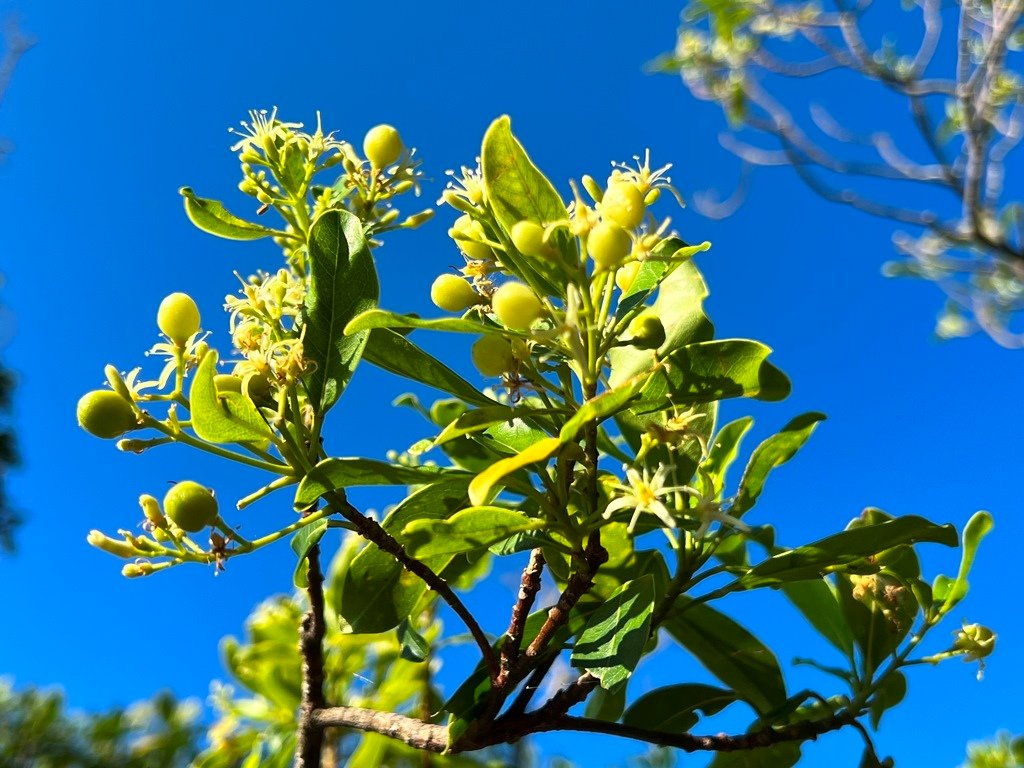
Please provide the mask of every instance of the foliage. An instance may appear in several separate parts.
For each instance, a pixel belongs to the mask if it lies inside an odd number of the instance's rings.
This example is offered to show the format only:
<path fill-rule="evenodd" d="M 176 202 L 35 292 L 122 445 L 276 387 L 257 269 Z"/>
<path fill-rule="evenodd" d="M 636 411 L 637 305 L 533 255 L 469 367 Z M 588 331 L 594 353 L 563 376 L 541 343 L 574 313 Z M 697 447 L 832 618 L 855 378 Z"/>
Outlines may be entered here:
<path fill-rule="evenodd" d="M 998 734 L 993 740 L 984 742 L 975 742 L 968 745 L 967 763 L 962 764 L 961 768 L 1017 768 L 1024 765 L 1024 737 L 1013 738 L 1007 733 L 1003 732 Z"/>
<path fill-rule="evenodd" d="M 1011 323 L 1024 304 L 1024 243 L 1021 239 L 1023 208 L 1014 187 L 1006 188 L 1008 157 L 1021 139 L 1024 101 L 1018 51 L 1024 39 L 1021 2 L 978 0 L 917 0 L 900 3 L 845 2 L 773 2 L 769 0 L 693 0 L 687 4 L 674 52 L 654 63 L 657 70 L 679 74 L 693 95 L 720 104 L 731 126 L 721 142 L 743 161 L 743 181 L 735 199 L 720 204 L 708 198 L 698 201 L 705 212 L 718 216 L 732 212 L 743 196 L 750 167 L 790 165 L 813 190 L 825 198 L 910 228 L 894 235 L 895 246 L 904 259 L 886 266 L 888 275 L 922 278 L 934 282 L 948 297 L 936 331 L 943 338 L 966 335 L 980 328 L 1003 346 L 1021 347 L 1024 339 Z M 877 86 L 877 103 L 852 102 L 848 74 Z M 903 113 L 889 106 L 893 93 L 907 109 Z M 896 45 L 910 37 L 916 42 L 910 48 Z M 901 135 L 909 130 L 917 134 L 909 141 Z"/>
<path fill-rule="evenodd" d="M 99 714 L 80 714 L 66 711 L 62 696 L 58 693 L 30 688 L 15 690 L 9 681 L 0 680 L 0 764 L 9 768 L 173 768 L 188 766 L 199 751 L 198 745 L 202 730 L 198 717 L 201 709 L 196 701 L 177 702 L 170 693 L 160 693 L 151 700 Z"/>
<path fill-rule="evenodd" d="M 305 601 L 275 600 L 253 616 L 247 641 L 225 647 L 231 673 L 256 699 L 221 696 L 222 718 L 204 765 L 244 755 L 246 764 L 374 763 L 364 755 L 442 753 L 455 764 L 480 764 L 493 748 L 547 730 L 577 730 L 626 736 L 659 745 L 720 752 L 718 767 L 753 749 L 776 766 L 796 763 L 802 742 L 849 725 L 865 735 L 865 764 L 878 764 L 863 719 L 873 727 L 906 693 L 908 667 L 958 657 L 980 661 L 993 650 L 995 635 L 982 625 L 964 625 L 948 648 L 922 657 L 921 642 L 967 594 L 969 569 L 992 518 L 980 511 L 959 535 L 952 526 L 868 508 L 842 531 L 795 547 L 780 545 L 770 524 L 751 517 L 771 472 L 794 457 L 824 417 L 816 412 L 798 416 L 751 451 L 738 483 L 727 482 L 751 419 L 718 425 L 718 402 L 732 397 L 781 401 L 791 387 L 762 342 L 717 338 L 702 305 L 709 292 L 692 258 L 710 246 L 683 242 L 653 210 L 664 192 L 674 193 L 664 167 L 615 165 L 605 185 L 585 175 L 567 203 L 531 160 L 503 116 L 484 135 L 479 166 L 456 173 L 441 199 L 461 214 L 449 232 L 465 258 L 456 292 L 435 282 L 434 300 L 460 314 L 425 318 L 378 309 L 379 282 L 372 249 L 389 230 L 416 228 L 430 212 L 400 219 L 393 200 L 419 184 L 418 163 L 389 126 L 374 128 L 366 142 L 376 161 L 364 160 L 350 143 L 255 112 L 236 146 L 244 178 L 239 188 L 281 219 L 250 222 L 184 188 L 185 211 L 199 228 L 227 239 L 273 240 L 283 251 L 285 267 L 245 279 L 240 297 L 228 297 L 231 371 L 222 373 L 193 303 L 179 294 L 164 301 L 158 319 L 167 336 L 150 351 L 168 361 L 156 380 L 106 367 L 111 391 L 124 401 L 108 419 L 90 409 L 105 399 L 86 394 L 78 408 L 82 426 L 101 437 L 147 430 L 152 436 L 122 438 L 117 446 L 136 453 L 174 442 L 267 472 L 270 482 L 236 502 L 239 509 L 291 487 L 293 510 L 277 516 L 277 527 L 253 540 L 243 538 L 203 485 L 188 484 L 189 509 L 143 494 L 146 533 L 90 534 L 89 543 L 125 560 L 126 577 L 146 576 L 191 562 L 221 567 L 290 535 Z M 388 460 L 330 455 L 329 415 L 362 360 L 442 395 L 427 407 L 411 394 L 401 399 L 426 417 L 432 435 Z M 732 594 L 767 589 L 779 592 L 835 650 L 834 658 L 806 661 L 839 680 L 835 691 L 790 691 L 775 653 L 729 613 Z M 496 560 L 525 566 L 506 631 L 495 639 L 462 601 Z M 657 650 L 659 640 L 677 645 L 706 667 L 716 686 L 664 674 L 663 687 L 638 698 L 627 689 L 634 670 Z M 488 383 L 483 389 L 409 339 L 420 332 L 477 336 L 472 358 Z M 458 642 L 475 643 L 480 662 L 443 701 L 435 685 L 434 666 Z M 409 487 L 381 521 L 352 507 L 345 490 L 360 485 Z M 916 547 L 929 543 L 962 548 L 958 574 L 924 580 Z M 724 709 L 744 711 L 752 723 L 744 735 L 696 736 L 690 729 Z M 338 527 L 353 532 L 323 587 L 319 542 Z M 534 700 L 551 682 L 556 661 L 575 669 L 568 683 Z M 445 606 L 469 633 L 445 633 L 436 616 Z M 339 180 L 321 185 L 318 174 L 339 166 Z M 649 712 L 667 699 L 674 709 L 654 719 Z M 546 581 L 559 593 L 549 601 L 540 591 Z"/>

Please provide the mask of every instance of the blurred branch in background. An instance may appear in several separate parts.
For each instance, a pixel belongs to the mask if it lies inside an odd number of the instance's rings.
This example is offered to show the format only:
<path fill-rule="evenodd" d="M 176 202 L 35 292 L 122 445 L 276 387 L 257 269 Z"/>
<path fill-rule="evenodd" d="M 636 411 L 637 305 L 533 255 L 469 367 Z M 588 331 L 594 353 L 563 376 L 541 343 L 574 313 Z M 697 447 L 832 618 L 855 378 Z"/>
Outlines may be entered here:
<path fill-rule="evenodd" d="M 1024 37 L 1021 22 L 1024 0 L 911 0 L 874 6 L 871 0 L 832 0 L 823 4 L 775 2 L 771 0 L 694 0 L 684 10 L 675 50 L 652 64 L 657 71 L 679 73 L 693 96 L 720 104 L 731 127 L 721 136 L 722 145 L 743 161 L 739 189 L 725 202 L 706 196 L 694 199 L 701 213 L 717 217 L 732 214 L 745 195 L 750 169 L 765 166 L 790 166 L 821 197 L 900 224 L 892 240 L 903 259 L 886 265 L 886 275 L 923 278 L 938 284 L 948 299 L 936 331 L 943 338 L 964 336 L 981 329 L 1003 347 L 1024 347 L 1024 334 L 1012 328 L 1012 320 L 1024 307 L 1024 207 L 1019 188 L 1007 187 L 1007 163 L 1024 132 L 1024 83 L 1014 66 Z M 880 88 L 878 100 L 861 99 L 863 85 L 851 85 L 850 75 Z M 911 48 L 897 49 L 894 31 L 915 41 Z M 893 97 L 906 108 L 892 110 Z"/>
<path fill-rule="evenodd" d="M 21 521 L 20 517 L 8 504 L 5 489 L 6 474 L 9 468 L 17 463 L 17 453 L 13 434 L 7 424 L 11 406 L 11 393 L 14 386 L 14 379 L 8 370 L 0 367 L 0 551 L 12 551 L 14 547 L 13 533 Z M 17 65 L 25 52 L 31 48 L 35 42 L 22 33 L 16 18 L 12 16 L 7 19 L 3 28 L 3 52 L 0 56 L 0 100 L 1 104 Z M 0 344 L 4 343 L 11 332 L 9 317 L 0 311 Z M 9 146 L 0 138 L 0 160 L 9 150 Z"/>

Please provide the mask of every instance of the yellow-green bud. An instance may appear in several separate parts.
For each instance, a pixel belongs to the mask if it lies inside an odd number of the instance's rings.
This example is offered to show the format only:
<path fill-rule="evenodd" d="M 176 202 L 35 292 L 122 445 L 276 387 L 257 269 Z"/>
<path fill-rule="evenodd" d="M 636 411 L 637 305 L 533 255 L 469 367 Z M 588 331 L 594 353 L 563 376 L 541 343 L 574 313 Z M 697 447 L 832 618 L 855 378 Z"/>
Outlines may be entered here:
<path fill-rule="evenodd" d="M 134 557 L 138 554 L 137 550 L 130 544 L 126 541 L 113 539 L 108 537 L 98 530 L 91 530 L 87 537 L 87 542 L 92 546 L 113 555 L 124 558 Z"/>
<path fill-rule="evenodd" d="M 616 284 L 623 293 L 629 292 L 641 268 L 641 262 L 637 261 L 632 261 L 622 266 L 616 273 L 615 278 Z"/>
<path fill-rule="evenodd" d="M 160 330 L 178 346 L 184 346 L 188 339 L 200 329 L 200 312 L 195 302 L 188 294 L 177 292 L 169 295 L 163 299 L 159 307 L 157 317 L 157 324 Z"/>
<path fill-rule="evenodd" d="M 366 133 L 363 143 L 363 150 L 366 157 L 371 163 L 372 168 L 379 170 L 397 161 L 404 148 L 400 135 L 393 126 L 382 124 L 372 128 Z"/>
<path fill-rule="evenodd" d="M 657 349 L 665 342 L 666 336 L 665 330 L 661 320 L 653 311 L 648 310 L 641 313 L 629 324 L 628 333 L 631 338 L 626 338 L 630 344 L 640 349 Z"/>
<path fill-rule="evenodd" d="M 628 232 L 616 223 L 602 221 L 591 230 L 587 242 L 587 248 L 596 265 L 602 269 L 613 269 L 618 267 L 630 251 L 632 245 L 632 241 Z"/>
<path fill-rule="evenodd" d="M 581 180 L 584 187 L 591 196 L 595 202 L 601 203 L 604 193 L 599 184 L 589 175 L 584 175 Z"/>
<path fill-rule="evenodd" d="M 643 220 L 645 209 L 644 195 L 634 183 L 624 180 L 620 180 L 610 184 L 601 201 L 600 209 L 603 217 L 612 221 L 625 229 L 632 229 L 638 226 Z"/>
<path fill-rule="evenodd" d="M 955 633 L 954 649 L 963 653 L 966 661 L 972 661 L 979 660 L 993 653 L 996 636 L 989 628 L 979 624 L 964 624 L 962 628 Z"/>
<path fill-rule="evenodd" d="M 123 577 L 130 578 L 135 578 L 150 575 L 153 570 L 153 564 L 146 562 L 140 563 L 131 563 L 124 565 L 121 572 Z"/>
<path fill-rule="evenodd" d="M 517 250 L 527 256 L 539 256 L 551 254 L 551 249 L 544 241 L 544 228 L 538 223 L 524 220 L 516 223 L 511 229 L 510 237 Z"/>
<path fill-rule="evenodd" d="M 119 393 L 109 390 L 96 390 L 85 394 L 77 403 L 77 419 L 80 426 L 92 435 L 105 439 L 113 439 L 138 426 L 136 415 L 131 405 Z"/>
<path fill-rule="evenodd" d="M 465 279 L 453 274 L 442 274 L 433 281 L 430 293 L 432 302 L 441 309 L 451 312 L 460 312 L 480 302 L 480 297 L 473 288 Z"/>
<path fill-rule="evenodd" d="M 147 520 L 158 528 L 165 528 L 167 525 L 167 521 L 160 509 L 159 501 L 154 497 L 148 494 L 144 494 L 139 496 L 139 503 Z"/>
<path fill-rule="evenodd" d="M 530 287 L 520 282 L 511 281 L 500 286 L 493 295 L 491 300 L 494 313 L 505 326 L 518 330 L 528 329 L 541 315 L 543 311 L 543 306 L 540 300 Z"/>
<path fill-rule="evenodd" d="M 481 223 L 473 219 L 468 215 L 463 215 L 456 220 L 448 233 L 455 241 L 458 246 L 470 259 L 479 260 L 488 260 L 493 258 L 493 251 L 490 246 L 480 241 L 486 240 L 486 234 Z"/>
<path fill-rule="evenodd" d="M 104 371 L 108 382 L 111 386 L 113 390 L 127 402 L 133 402 L 134 400 L 130 391 L 121 375 L 113 365 L 106 365 Z"/>

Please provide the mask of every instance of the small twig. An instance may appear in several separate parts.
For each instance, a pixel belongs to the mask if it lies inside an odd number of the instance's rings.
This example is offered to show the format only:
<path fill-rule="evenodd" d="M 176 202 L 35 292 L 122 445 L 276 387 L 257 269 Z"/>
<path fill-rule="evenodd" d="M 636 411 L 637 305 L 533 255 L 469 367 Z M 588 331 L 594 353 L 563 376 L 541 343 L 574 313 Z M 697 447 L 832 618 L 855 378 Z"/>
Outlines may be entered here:
<path fill-rule="evenodd" d="M 444 752 L 448 744 L 448 730 L 446 726 L 428 723 L 399 714 L 355 707 L 332 707 L 317 710 L 312 715 L 312 722 L 320 728 L 331 727 L 346 727 L 380 734 L 396 739 L 416 748 L 436 753 Z"/>
<path fill-rule="evenodd" d="M 323 689 L 324 679 L 323 640 L 325 633 L 323 578 L 319 562 L 319 545 L 313 545 L 307 554 L 308 572 L 307 592 L 309 607 L 301 622 L 299 647 L 302 663 L 302 685 L 300 711 L 297 735 L 295 768 L 320 768 L 324 734 L 323 727 L 315 721 L 315 714 L 326 706 Z"/>
<path fill-rule="evenodd" d="M 551 667 L 558 656 L 558 652 L 551 652 L 535 666 L 525 684 L 507 710 L 506 717 L 511 717 L 522 715 L 525 711 L 533 697 L 540 688 Z"/>
<path fill-rule="evenodd" d="M 517 600 L 512 610 L 510 622 L 500 654 L 500 672 L 495 684 L 496 688 L 504 687 L 512 669 L 519 657 L 525 624 L 541 586 L 541 578 L 545 560 L 541 548 L 535 548 L 531 552 L 527 567 L 523 570 Z"/>
<path fill-rule="evenodd" d="M 500 670 L 498 657 L 478 622 L 444 579 L 421 561 L 410 555 L 401 544 L 376 521 L 363 514 L 349 503 L 342 493 L 332 492 L 324 495 L 332 508 L 353 524 L 357 533 L 393 557 L 408 571 L 419 577 L 423 582 L 450 606 L 463 622 L 473 637 L 481 652 L 493 681 L 498 677 Z"/>

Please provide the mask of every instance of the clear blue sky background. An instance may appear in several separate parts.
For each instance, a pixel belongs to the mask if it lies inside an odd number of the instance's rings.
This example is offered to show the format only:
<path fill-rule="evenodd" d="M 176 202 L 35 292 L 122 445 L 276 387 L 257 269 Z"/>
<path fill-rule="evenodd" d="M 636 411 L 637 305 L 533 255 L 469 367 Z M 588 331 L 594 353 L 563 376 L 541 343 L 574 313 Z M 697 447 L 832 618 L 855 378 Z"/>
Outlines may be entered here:
<path fill-rule="evenodd" d="M 694 101 L 675 77 L 645 75 L 641 65 L 673 45 L 679 2 L 361 3 L 59 3 L 25 0 L 17 5 L 39 45 L 26 56 L 0 114 L 0 132 L 17 146 L 0 172 L 0 269 L 7 278 L 2 297 L 17 323 L 2 359 L 20 375 L 15 418 L 25 465 L 10 478 L 10 493 L 27 515 L 16 557 L 0 557 L 0 671 L 22 684 L 63 685 L 72 705 L 91 709 L 126 703 L 168 685 L 180 696 L 205 696 L 210 679 L 222 674 L 217 645 L 265 595 L 290 589 L 291 553 L 286 544 L 238 561 L 220 578 L 197 566 L 138 581 L 122 580 L 117 561 L 85 546 L 86 532 L 135 525 L 139 492 L 161 493 L 168 481 L 193 476 L 230 500 L 254 488 L 257 477 L 172 447 L 140 456 L 124 455 L 76 428 L 73 407 L 82 392 L 102 385 L 104 363 L 131 369 L 155 339 L 155 307 L 170 290 L 187 290 L 198 299 L 215 343 L 226 344 L 223 296 L 237 288 L 231 272 L 276 266 L 273 246 L 229 243 L 199 233 L 186 221 L 176 189 L 183 184 L 239 207 L 237 167 L 226 131 L 251 109 L 279 105 L 283 119 L 312 121 L 318 108 L 327 126 L 356 141 L 375 122 L 393 122 L 421 152 L 429 178 L 424 200 L 436 200 L 446 169 L 472 163 L 488 122 L 505 112 L 536 160 L 559 185 L 651 147 L 656 161 L 674 163 L 673 179 L 684 193 L 734 184 L 736 164 L 715 142 L 722 121 L 715 108 Z M 954 617 L 991 624 L 1001 636 L 982 683 L 960 662 L 912 671 L 909 699 L 883 723 L 878 743 L 904 766 L 956 766 L 967 742 L 1003 728 L 1024 731 L 1020 701 L 1024 632 L 1016 587 L 1022 524 L 1020 486 L 1024 352 L 1007 352 L 982 337 L 938 345 L 930 332 L 940 297 L 929 285 L 885 280 L 878 268 L 891 254 L 890 226 L 820 202 L 789 173 L 760 175 L 747 204 L 732 220 L 712 223 L 688 209 L 673 216 L 684 238 L 715 243 L 699 260 L 712 289 L 709 310 L 722 336 L 751 336 L 776 348 L 775 360 L 794 380 L 793 396 L 782 404 L 731 405 L 725 415 L 756 414 L 755 440 L 806 410 L 824 410 L 830 417 L 800 456 L 773 476 L 755 518 L 777 524 L 782 542 L 803 542 L 840 528 L 866 505 L 962 525 L 977 508 L 990 509 L 998 521 L 971 579 L 974 590 Z M 386 406 L 403 388 L 396 380 L 366 367 L 334 417 L 342 423 L 328 439 L 334 453 L 379 456 L 427 434 L 417 416 Z M 446 210 L 419 234 L 395 234 L 377 254 L 386 307 L 426 312 L 428 284 L 458 256 L 444 233 L 453 215 Z M 778 601 L 743 603 L 743 619 L 788 659 L 821 650 Z M 588 766 L 620 764 L 638 745 L 611 738 L 552 736 L 541 741 L 548 755 L 564 751 Z M 840 733 L 806 747 L 806 766 L 856 765 L 857 736 Z M 637 671 L 636 690 L 701 672 L 680 655 Z M 488 582 L 486 624 L 500 631 L 513 583 L 498 572 Z M 290 512 L 272 503 L 255 507 L 245 521 L 247 531 L 268 530 Z M 932 549 L 925 559 L 930 572 L 956 570 L 956 553 Z M 793 673 L 790 685 L 826 685 L 819 677 Z M 851 104 L 871 93 L 850 85 Z M 365 493 L 363 504 L 381 507 L 381 499 Z M 866 101 L 852 115 L 881 108 Z"/>

